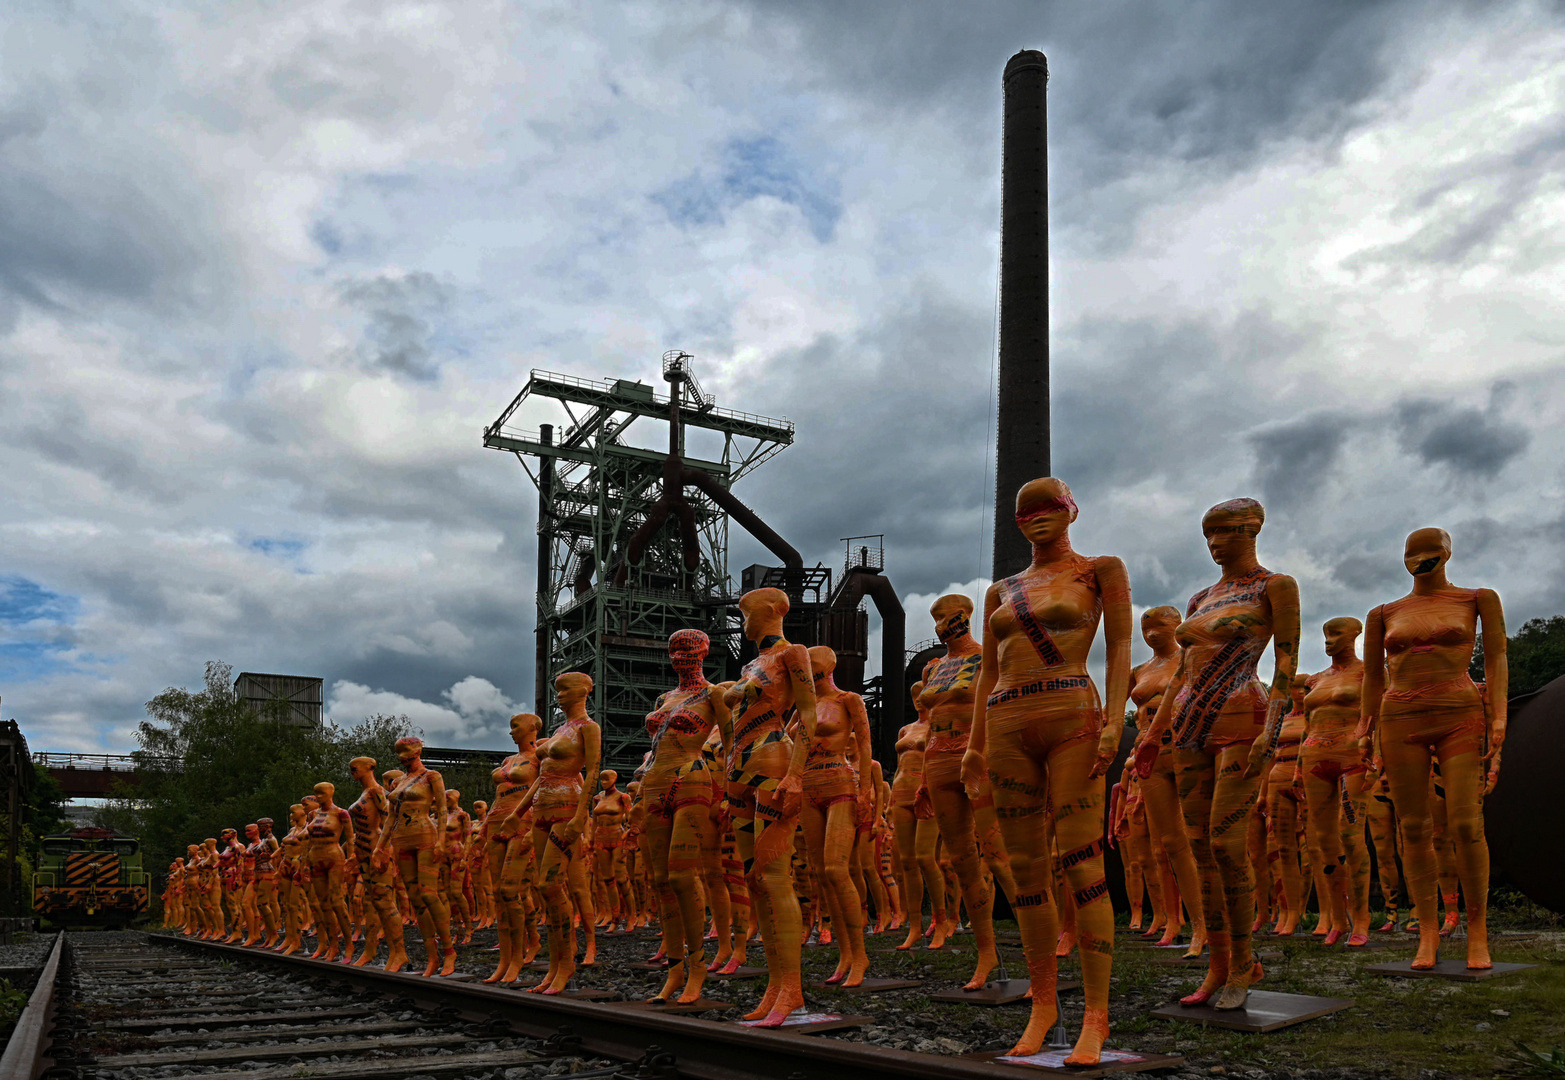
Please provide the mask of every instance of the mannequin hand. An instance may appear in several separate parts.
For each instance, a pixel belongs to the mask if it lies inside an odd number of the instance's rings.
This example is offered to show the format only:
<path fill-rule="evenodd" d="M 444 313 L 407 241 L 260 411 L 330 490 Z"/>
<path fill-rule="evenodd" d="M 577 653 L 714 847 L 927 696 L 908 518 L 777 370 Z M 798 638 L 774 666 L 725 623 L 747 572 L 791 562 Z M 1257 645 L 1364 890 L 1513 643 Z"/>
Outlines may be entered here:
<path fill-rule="evenodd" d="M 970 799 L 977 798 L 981 791 L 983 782 L 987 777 L 987 767 L 984 754 L 969 747 L 964 753 L 961 766 L 961 776 L 965 791 Z"/>
<path fill-rule="evenodd" d="M 1111 732 L 1106 732 L 1100 740 L 1096 758 L 1089 772 L 1089 778 L 1095 778 L 1105 775 L 1117 755 L 1118 747 L 1118 741 L 1117 737 L 1110 743 Z"/>
<path fill-rule="evenodd" d="M 1245 779 L 1252 779 L 1260 774 L 1269 761 L 1271 756 L 1263 734 L 1252 745 L 1244 775 Z"/>
<path fill-rule="evenodd" d="M 558 826 L 557 825 L 559 840 L 568 847 L 581 837 L 585 827 L 585 822 L 574 818 Z"/>
<path fill-rule="evenodd" d="M 794 795 L 802 793 L 802 778 L 797 773 L 789 772 L 779 783 L 777 790 L 781 795 Z"/>
<path fill-rule="evenodd" d="M 1501 745 L 1495 745 L 1491 750 L 1487 758 L 1488 771 L 1487 772 L 1484 791 L 1485 796 L 1492 793 L 1498 783 L 1500 767 Z"/>
<path fill-rule="evenodd" d="M 1149 778 L 1152 773 L 1161 745 L 1148 739 L 1142 739 L 1137 746 L 1133 756 L 1134 770 L 1136 775 L 1142 779 Z"/>

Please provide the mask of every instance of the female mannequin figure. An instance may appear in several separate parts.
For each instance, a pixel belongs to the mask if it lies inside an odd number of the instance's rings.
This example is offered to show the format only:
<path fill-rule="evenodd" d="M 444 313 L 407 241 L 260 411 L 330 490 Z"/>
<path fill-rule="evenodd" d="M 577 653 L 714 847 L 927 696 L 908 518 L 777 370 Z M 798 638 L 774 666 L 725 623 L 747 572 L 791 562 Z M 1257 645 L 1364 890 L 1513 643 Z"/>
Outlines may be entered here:
<path fill-rule="evenodd" d="M 302 802 L 290 806 L 290 829 L 280 840 L 280 905 L 283 911 L 284 939 L 279 950 L 287 956 L 302 950 L 304 922 L 301 909 L 301 883 L 300 860 L 303 853 L 306 819 Z"/>
<path fill-rule="evenodd" d="M 496 917 L 493 892 L 488 872 L 486 854 L 487 842 L 484 828 L 488 814 L 488 803 L 484 800 L 474 800 L 472 814 L 472 830 L 464 855 L 474 896 L 476 929 L 487 929 L 496 925 Z"/>
<path fill-rule="evenodd" d="M 336 960 L 340 946 L 342 963 L 351 963 L 354 952 L 351 921 L 348 910 L 346 888 L 346 867 L 343 845 L 354 842 L 351 815 L 334 803 L 334 785 L 329 782 L 316 783 L 314 790 L 320 806 L 309 820 L 306 847 L 311 869 L 312 885 L 322 922 L 317 937 L 317 956 L 324 950 L 324 960 Z"/>
<path fill-rule="evenodd" d="M 205 838 L 201 854 L 202 886 L 202 900 L 206 911 L 209 930 L 208 940 L 221 940 L 227 931 L 223 906 L 221 872 L 217 838 Z"/>
<path fill-rule="evenodd" d="M 425 976 L 448 975 L 455 971 L 456 952 L 451 932 L 449 910 L 439 888 L 438 864 L 447 806 L 442 776 L 422 763 L 422 739 L 406 735 L 394 744 L 403 772 L 390 796 L 391 810 L 379 837 L 373 857 L 383 861 L 394 855 L 399 873 L 406 886 L 424 942 L 426 954 Z"/>
<path fill-rule="evenodd" d="M 992 781 L 1003 838 L 1018 891 L 1015 901 L 1033 991 L 1031 1018 L 1012 1055 L 1036 1054 L 1057 1018 L 1055 989 L 1058 918 L 1049 886 L 1053 866 L 1039 825 L 1043 813 L 1052 809 L 1061 861 L 1074 900 L 1086 1005 L 1082 1031 L 1066 1065 L 1097 1065 L 1108 1030 L 1108 995 L 1115 929 L 1103 862 L 1104 774 L 1118 751 L 1130 674 L 1131 596 L 1124 564 L 1116 556 L 1084 557 L 1072 550 L 1068 530 L 1079 514 L 1067 484 L 1053 477 L 1030 481 L 1016 495 L 1016 523 L 1034 547 L 1030 568 L 991 586 L 985 597 L 983 652 L 969 746 L 963 762 L 963 779 L 973 795 L 987 776 Z M 1106 700 L 1101 701 L 1085 666 L 1100 620 L 1104 625 L 1106 648 Z"/>
<path fill-rule="evenodd" d="M 510 718 L 510 733 L 518 752 L 506 758 L 492 773 L 496 789 L 494 805 L 485 819 L 482 833 L 486 862 L 498 910 L 499 961 L 495 970 L 484 982 L 514 983 L 523 965 L 530 962 L 529 936 L 536 934 L 529 911 L 535 866 L 531 816 L 515 817 L 514 812 L 537 777 L 539 765 L 535 741 L 543 723 L 537 714 L 519 713 Z"/>
<path fill-rule="evenodd" d="M 1298 838 L 1303 819 L 1304 797 L 1302 774 L 1296 769 L 1305 731 L 1304 692 L 1308 682 L 1305 676 L 1296 674 L 1291 685 L 1292 710 L 1283 718 L 1278 742 L 1267 784 L 1267 857 L 1281 886 L 1282 907 L 1275 929 L 1276 935 L 1287 936 L 1294 934 L 1304 910 L 1306 884 L 1301 869 Z"/>
<path fill-rule="evenodd" d="M 789 877 L 789 860 L 802 799 L 802 775 L 808 742 L 814 738 L 815 702 L 808 650 L 783 639 L 782 624 L 790 604 L 782 590 L 764 588 L 747 592 L 739 602 L 745 637 L 757 646 L 758 656 L 744 666 L 739 680 L 725 692 L 725 703 L 733 714 L 734 738 L 730 749 L 727 791 L 740 854 L 768 960 L 769 982 L 759 1008 L 747 1016 L 767 1028 L 780 1027 L 790 1013 L 804 1004 L 801 980 L 801 914 Z M 796 708 L 805 739 L 791 744 L 784 732 L 784 718 L 789 708 Z"/>
<path fill-rule="evenodd" d="M 203 936 L 206 929 L 205 913 L 201 901 L 203 886 L 200 867 L 202 850 L 199 844 L 188 844 L 184 865 L 184 872 L 181 879 L 184 889 L 184 936 Z"/>
<path fill-rule="evenodd" d="M 373 856 L 375 841 L 380 834 L 390 813 L 390 799 L 375 777 L 376 759 L 368 757 L 356 757 L 349 762 L 350 775 L 361 784 L 362 793 L 348 810 L 353 823 L 354 856 L 359 880 L 363 887 L 366 925 L 365 947 L 355 966 L 364 966 L 377 957 L 380 938 L 387 940 L 388 954 L 385 971 L 399 972 L 410 963 L 405 948 L 401 917 L 397 908 L 392 868 L 384 861 L 378 865 Z"/>
<path fill-rule="evenodd" d="M 1325 648 L 1333 663 L 1328 670 L 1309 676 L 1305 698 L 1306 732 L 1298 760 L 1308 806 L 1312 853 L 1327 882 L 1327 895 L 1321 898 L 1322 907 L 1329 906 L 1331 928 L 1322 943 L 1333 946 L 1351 923 L 1350 946 L 1362 946 L 1368 942 L 1368 862 L 1364 839 L 1364 803 L 1367 796 L 1366 770 L 1354 736 L 1361 711 L 1361 689 L 1365 668 L 1354 648 L 1363 628 L 1357 618 L 1341 617 L 1324 623 Z"/>
<path fill-rule="evenodd" d="M 178 928 L 182 926 L 182 895 L 184 870 L 182 858 L 176 858 L 169 867 L 163 900 L 164 900 L 163 928 Z"/>
<path fill-rule="evenodd" d="M 711 815 L 713 769 L 701 750 L 712 733 L 718 731 L 725 757 L 731 733 L 724 689 L 707 681 L 702 667 L 709 650 L 709 638 L 699 630 L 684 629 L 669 636 L 669 659 L 679 679 L 677 687 L 661 695 L 645 722 L 652 741 L 651 762 L 642 779 L 641 796 L 645 809 L 645 835 L 669 963 L 665 983 L 651 1002 L 659 1004 L 674 1000 L 685 1004 L 697 1000 L 707 974 L 702 941 L 705 909 L 698 884 L 704 849 L 716 847 L 715 828 Z M 627 887 L 625 905 L 631 907 Z"/>
<path fill-rule="evenodd" d="M 259 842 L 259 826 L 254 823 L 246 824 L 239 857 L 243 886 L 242 907 L 245 925 L 245 935 L 240 945 L 248 947 L 265 937 L 256 890 L 256 858 L 254 847 Z"/>
<path fill-rule="evenodd" d="M 582 837 L 587 824 L 594 786 L 585 782 L 584 775 L 597 776 L 600 754 L 600 727 L 588 716 L 586 703 L 594 685 L 591 678 L 584 673 L 568 671 L 555 679 L 555 698 L 565 714 L 565 722 L 539 747 L 539 775 L 513 812 L 513 818 L 534 811 L 533 840 L 541 889 L 548 916 L 550 967 L 544 979 L 531 991 L 551 995 L 562 993 L 576 970 L 572 898 L 576 900 L 590 955 L 595 944 L 594 913 L 586 885 Z"/>
<path fill-rule="evenodd" d="M 1185 652 L 1137 756 L 1137 770 L 1145 779 L 1164 731 L 1173 726 L 1186 826 L 1201 874 L 1211 962 L 1199 990 L 1181 1000 L 1187 1004 L 1202 1004 L 1216 996 L 1214 1007 L 1227 1010 L 1243 1007 L 1251 983 L 1260 975 L 1250 949 L 1255 909 L 1254 882 L 1246 849 L 1246 832 L 1262 774 L 1275 752 L 1297 662 L 1299 635 L 1298 589 L 1293 578 L 1268 571 L 1256 560 L 1255 541 L 1264 521 L 1264 508 L 1253 499 L 1235 499 L 1210 508 L 1201 521 L 1210 554 L 1224 572 L 1218 582 L 1193 596 L 1176 634 Z M 1274 680 L 1269 694 L 1256 677 L 1256 666 L 1269 642 L 1274 642 Z"/>
<path fill-rule="evenodd" d="M 946 648 L 946 655 L 925 665 L 919 704 L 928 710 L 929 734 L 923 757 L 923 787 L 927 792 L 971 921 L 977 952 L 976 968 L 963 990 L 981 990 L 998 959 L 992 918 L 993 896 L 979 851 L 974 807 L 962 784 L 961 763 L 968 744 L 973 715 L 974 691 L 982 659 L 981 647 L 971 634 L 972 601 L 963 594 L 947 594 L 935 600 L 930 609 L 937 636 Z M 992 795 L 986 778 L 978 795 L 990 795 L 992 817 Z"/>
<path fill-rule="evenodd" d="M 1179 903 L 1189 912 L 1193 936 L 1185 958 L 1199 957 L 1207 941 L 1200 875 L 1187 833 L 1179 796 L 1172 732 L 1164 731 L 1150 774 L 1139 780 L 1152 840 L 1164 850 L 1178 887 L 1178 897 L 1166 902 L 1171 914 L 1158 945 L 1173 945 L 1180 928 Z M 1155 651 L 1152 658 L 1131 670 L 1129 694 L 1137 709 L 1136 723 L 1140 733 L 1136 745 L 1139 751 L 1182 659 L 1182 651 L 1175 632 L 1181 621 L 1177 608 L 1166 605 L 1149 609 L 1141 618 L 1142 639 Z"/>
<path fill-rule="evenodd" d="M 224 828 L 220 833 L 218 856 L 219 877 L 222 885 L 221 898 L 228 925 L 232 928 L 223 942 L 230 943 L 238 941 L 244 930 L 244 916 L 241 906 L 243 888 L 241 859 L 243 851 L 237 831 L 231 828 Z"/>
<path fill-rule="evenodd" d="M 631 796 L 617 788 L 618 773 L 610 768 L 600 772 L 598 780 L 600 793 L 595 797 L 591 813 L 592 822 L 595 879 L 604 889 L 610 923 L 618 922 L 623 926 L 631 908 L 629 881 L 624 849 L 625 823 L 630 807 Z"/>
<path fill-rule="evenodd" d="M 863 942 L 864 914 L 860 896 L 852 881 L 849 866 L 857 833 L 857 819 L 873 805 L 874 794 L 868 769 L 857 773 L 848 760 L 850 744 L 860 762 L 870 760 L 870 739 L 867 717 L 861 696 L 840 690 L 831 678 L 837 662 L 835 652 L 824 645 L 808 649 L 814 681 L 816 708 L 814 735 L 808 746 L 804 777 L 804 804 L 802 823 L 807 858 L 821 901 L 829 915 L 839 954 L 836 970 L 826 983 L 854 987 L 862 983 L 869 961 Z"/>
<path fill-rule="evenodd" d="M 1453 550 L 1445 530 L 1424 527 L 1408 536 L 1403 561 L 1414 580 L 1411 594 L 1370 611 L 1366 629 L 1360 748 L 1366 760 L 1376 733 L 1404 841 L 1404 867 L 1421 939 L 1412 967 L 1426 970 L 1437 962 L 1438 942 L 1436 875 L 1428 796 L 1431 757 L 1440 760 L 1449 829 L 1456 847 L 1458 871 L 1468 911 L 1467 967 L 1473 969 L 1492 968 L 1486 933 L 1489 856 L 1483 828 L 1481 797 L 1496 784 L 1507 721 L 1506 700 L 1508 683 L 1503 612 L 1498 595 L 1490 589 L 1458 589 L 1448 582 L 1445 571 Z M 1486 694 L 1467 675 L 1477 630 L 1483 632 Z"/>
<path fill-rule="evenodd" d="M 460 790 L 447 789 L 444 840 L 444 860 L 441 873 L 447 904 L 455 926 L 453 937 L 461 935 L 458 944 L 471 944 L 474 921 L 464 888 L 465 852 L 472 819 L 460 806 Z"/>
<path fill-rule="evenodd" d="M 927 799 L 919 800 L 918 793 L 924 789 L 924 762 L 930 727 L 928 711 L 922 700 L 924 684 L 921 680 L 911 688 L 911 697 L 918 714 L 918 720 L 900 730 L 895 748 L 898 764 L 892 787 L 892 818 L 896 861 L 900 869 L 901 888 L 908 920 L 908 935 L 898 950 L 910 950 L 923 939 L 922 906 L 926 889 L 931 899 L 933 936 L 927 948 L 938 949 L 944 946 L 947 915 L 944 881 L 935 856 L 940 832 Z"/>
<path fill-rule="evenodd" d="M 272 948 L 278 943 L 282 925 L 281 910 L 278 900 L 278 881 L 280 876 L 277 864 L 279 844 L 274 834 L 274 821 L 268 817 L 258 819 L 258 838 L 252 850 L 255 860 L 256 886 L 257 901 L 266 933 L 263 947 Z"/>

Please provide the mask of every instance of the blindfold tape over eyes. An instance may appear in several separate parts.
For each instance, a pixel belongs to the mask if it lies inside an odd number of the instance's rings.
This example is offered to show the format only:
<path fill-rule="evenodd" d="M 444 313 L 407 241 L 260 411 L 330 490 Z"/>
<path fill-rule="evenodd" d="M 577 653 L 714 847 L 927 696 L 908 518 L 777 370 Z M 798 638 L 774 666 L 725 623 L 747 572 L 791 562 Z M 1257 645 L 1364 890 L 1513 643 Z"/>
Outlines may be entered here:
<path fill-rule="evenodd" d="M 1074 513 L 1078 512 L 1078 507 L 1071 496 L 1065 495 L 1036 505 L 1016 514 L 1016 522 L 1021 525 L 1038 517 L 1062 510 Z"/>

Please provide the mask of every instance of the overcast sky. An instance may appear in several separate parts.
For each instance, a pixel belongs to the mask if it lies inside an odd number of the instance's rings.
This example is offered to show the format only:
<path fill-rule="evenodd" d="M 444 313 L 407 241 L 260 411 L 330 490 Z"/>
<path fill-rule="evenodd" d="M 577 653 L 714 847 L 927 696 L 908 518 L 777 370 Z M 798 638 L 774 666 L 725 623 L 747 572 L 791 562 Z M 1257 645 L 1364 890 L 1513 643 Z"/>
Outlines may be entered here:
<path fill-rule="evenodd" d="M 1455 536 L 1454 582 L 1500 589 L 1511 625 L 1565 610 L 1561 364 L 1565 335 L 1565 13 L 1541 4 L 569 3 L 64 4 L 19 0 L 0 39 L 0 706 L 41 750 L 128 750 L 145 701 L 170 684 L 198 686 L 204 662 L 325 677 L 329 714 L 347 724 L 372 711 L 408 712 L 440 744 L 499 745 L 512 708 L 531 701 L 536 496 L 516 460 L 481 448 L 481 433 L 535 368 L 655 381 L 660 352 L 680 346 L 723 406 L 795 419 L 798 443 L 735 489 L 811 560 L 839 561 L 839 535 L 885 532 L 888 573 L 910 606 L 909 642 L 930 636 L 929 599 L 987 583 L 1001 68 L 1019 47 L 1050 57 L 1054 471 L 1076 490 L 1078 550 L 1126 558 L 1138 607 L 1184 600 L 1216 577 L 1198 530 L 1202 509 L 1248 494 L 1267 504 L 1262 562 L 1301 581 L 1307 668 L 1324 666 L 1319 624 L 1405 593 L 1400 542 L 1412 527 L 1442 525 Z M 737 541 L 733 570 L 761 556 Z"/>

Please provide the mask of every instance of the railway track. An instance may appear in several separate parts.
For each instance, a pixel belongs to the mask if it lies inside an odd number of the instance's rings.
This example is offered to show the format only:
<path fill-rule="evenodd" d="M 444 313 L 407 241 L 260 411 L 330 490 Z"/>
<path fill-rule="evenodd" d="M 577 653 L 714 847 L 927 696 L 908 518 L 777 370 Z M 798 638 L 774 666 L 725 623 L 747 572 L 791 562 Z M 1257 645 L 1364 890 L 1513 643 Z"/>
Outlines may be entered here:
<path fill-rule="evenodd" d="M 75 934 L 58 946 L 34 994 L 36 1039 L 6 1080 L 162 1080 L 194 1075 L 209 1080 L 386 1080 L 461 1077 L 514 1080 L 557 1075 L 625 1080 L 738 1080 L 742 1078 L 892 1080 L 1019 1080 L 1032 1071 L 988 1061 L 914 1053 L 663 1013 L 637 1004 L 561 1000 L 455 979 L 427 979 L 161 934 Z"/>

